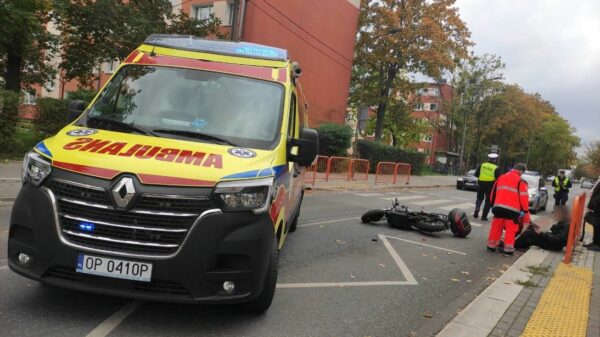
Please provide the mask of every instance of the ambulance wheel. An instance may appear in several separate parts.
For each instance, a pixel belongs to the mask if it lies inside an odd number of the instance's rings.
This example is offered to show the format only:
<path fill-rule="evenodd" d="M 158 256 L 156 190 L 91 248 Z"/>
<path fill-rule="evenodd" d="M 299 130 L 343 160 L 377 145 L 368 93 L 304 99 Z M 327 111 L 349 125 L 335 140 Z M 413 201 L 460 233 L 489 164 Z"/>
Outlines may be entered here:
<path fill-rule="evenodd" d="M 469 235 L 472 229 L 467 215 L 465 211 L 461 209 L 455 208 L 449 212 L 448 216 L 448 220 L 450 224 L 450 228 L 454 236 L 458 237 L 463 238 Z"/>
<path fill-rule="evenodd" d="M 279 249 L 275 238 L 273 245 L 268 268 L 262 290 L 259 296 L 253 300 L 244 304 L 245 311 L 261 314 L 268 310 L 274 297 L 278 274 L 278 269 Z"/>
<path fill-rule="evenodd" d="M 362 223 L 365 223 L 376 222 L 382 219 L 385 214 L 384 211 L 378 209 L 376 210 L 372 210 L 368 211 L 362 215 L 361 219 Z"/>
<path fill-rule="evenodd" d="M 296 216 L 294 218 L 289 228 L 288 232 L 295 232 L 297 229 L 298 220 L 299 216 L 299 211 Z"/>

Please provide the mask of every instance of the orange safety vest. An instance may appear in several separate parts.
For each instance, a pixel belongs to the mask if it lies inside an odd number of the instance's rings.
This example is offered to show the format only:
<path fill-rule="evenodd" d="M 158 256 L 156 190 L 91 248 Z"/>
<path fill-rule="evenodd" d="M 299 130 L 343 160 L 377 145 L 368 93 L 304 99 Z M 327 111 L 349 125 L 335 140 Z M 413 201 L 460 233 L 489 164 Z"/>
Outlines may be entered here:
<path fill-rule="evenodd" d="M 530 223 L 529 208 L 529 201 L 528 186 L 526 181 L 522 180 L 516 169 L 511 171 L 499 177 L 493 189 L 492 206 L 494 208 L 501 208 L 510 214 L 514 214 L 516 219 L 521 211 L 525 212 L 524 223 Z"/>

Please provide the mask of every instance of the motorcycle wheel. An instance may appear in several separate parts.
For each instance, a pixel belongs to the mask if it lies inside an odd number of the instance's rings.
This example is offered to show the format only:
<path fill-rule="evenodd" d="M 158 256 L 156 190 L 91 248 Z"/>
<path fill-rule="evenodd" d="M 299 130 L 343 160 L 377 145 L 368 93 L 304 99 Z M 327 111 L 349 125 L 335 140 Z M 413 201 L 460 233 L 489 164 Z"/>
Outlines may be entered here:
<path fill-rule="evenodd" d="M 365 223 L 376 222 L 382 219 L 385 214 L 383 210 L 370 210 L 363 214 L 361 218 L 362 223 Z"/>

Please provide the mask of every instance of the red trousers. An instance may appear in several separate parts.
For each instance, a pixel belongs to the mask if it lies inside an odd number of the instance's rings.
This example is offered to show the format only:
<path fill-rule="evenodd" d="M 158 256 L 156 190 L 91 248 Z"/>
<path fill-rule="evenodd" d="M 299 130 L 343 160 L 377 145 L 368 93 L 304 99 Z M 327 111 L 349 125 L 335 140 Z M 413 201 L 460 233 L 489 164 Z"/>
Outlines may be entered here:
<path fill-rule="evenodd" d="M 504 240 L 504 246 L 503 250 L 506 252 L 514 252 L 515 236 L 519 229 L 519 225 L 514 223 L 513 219 L 506 219 L 494 217 L 491 226 L 488 238 L 487 246 L 494 249 L 498 248 L 502 236 L 502 232 L 505 231 Z"/>

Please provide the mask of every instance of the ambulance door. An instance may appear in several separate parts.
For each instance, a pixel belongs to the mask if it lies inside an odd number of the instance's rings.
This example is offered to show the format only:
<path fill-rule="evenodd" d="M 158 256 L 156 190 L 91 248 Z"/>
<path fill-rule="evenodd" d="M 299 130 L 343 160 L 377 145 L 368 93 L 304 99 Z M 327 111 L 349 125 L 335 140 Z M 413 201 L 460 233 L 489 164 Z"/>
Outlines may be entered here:
<path fill-rule="evenodd" d="M 303 187 L 303 177 L 301 169 L 297 163 L 290 162 L 288 163 L 290 179 L 289 194 L 289 209 L 286 209 L 288 225 L 291 225 L 292 217 L 294 215 L 300 201 Z M 300 133 L 300 127 L 296 95 L 292 92 L 290 104 L 290 108 L 288 130 L 288 139 L 298 138 Z"/>

